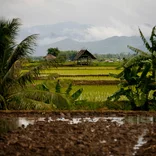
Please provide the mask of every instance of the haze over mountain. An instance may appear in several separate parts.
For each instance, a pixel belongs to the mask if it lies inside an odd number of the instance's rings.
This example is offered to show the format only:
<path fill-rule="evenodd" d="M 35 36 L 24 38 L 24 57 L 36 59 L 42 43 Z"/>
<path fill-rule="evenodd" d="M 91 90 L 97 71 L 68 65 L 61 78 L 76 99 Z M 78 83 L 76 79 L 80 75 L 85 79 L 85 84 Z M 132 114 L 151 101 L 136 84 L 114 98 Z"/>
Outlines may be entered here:
<path fill-rule="evenodd" d="M 74 22 L 61 22 L 63 23 L 59 23 L 51 25 L 43 25 L 35 26 L 27 28 L 23 28 L 20 32 L 20 37 L 17 39 L 20 40 L 27 36 L 31 34 L 39 34 L 38 43 L 38 45 L 34 54 L 34 55 L 41 56 L 46 55 L 47 51 L 48 48 L 53 47 L 57 47 L 61 50 L 75 50 L 79 51 L 81 49 L 87 49 L 91 52 L 94 53 L 98 53 L 102 54 L 107 53 L 120 53 L 122 52 L 127 53 L 132 52 L 127 48 L 127 44 L 135 47 L 138 48 L 144 49 L 143 44 L 139 36 L 118 36 L 109 37 L 109 35 L 100 35 L 99 32 L 95 31 L 95 26 L 91 25 L 81 24 Z M 104 32 L 104 34 L 109 34 L 109 32 Z M 134 27 L 132 27 L 132 32 L 134 29 Z M 111 31 L 109 30 L 104 30 L 107 31 Z M 139 31 L 138 34 L 139 35 Z"/>
<path fill-rule="evenodd" d="M 143 44 L 140 38 L 140 37 L 135 36 L 129 37 L 123 36 L 119 37 L 117 36 L 113 36 L 115 37 L 111 37 L 104 40 L 88 42 L 80 42 L 70 39 L 65 39 L 48 45 L 42 46 L 38 46 L 36 49 L 36 55 L 46 55 L 47 51 L 48 48 L 53 47 L 57 47 L 61 50 L 63 51 L 68 50 L 76 50 L 78 51 L 82 49 L 87 49 L 94 54 L 96 53 L 99 54 L 105 54 L 112 53 L 110 54 L 121 53 L 128 53 L 133 52 L 127 48 L 127 45 L 130 45 L 140 49 L 145 50 L 143 46 Z"/>

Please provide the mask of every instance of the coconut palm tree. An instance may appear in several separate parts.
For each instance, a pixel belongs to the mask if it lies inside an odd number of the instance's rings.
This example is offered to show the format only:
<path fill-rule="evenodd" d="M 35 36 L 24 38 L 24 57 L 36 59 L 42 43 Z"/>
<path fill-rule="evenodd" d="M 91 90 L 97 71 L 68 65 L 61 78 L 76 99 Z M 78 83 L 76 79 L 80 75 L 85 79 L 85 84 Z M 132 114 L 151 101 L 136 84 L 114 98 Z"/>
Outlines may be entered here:
<path fill-rule="evenodd" d="M 37 34 L 34 34 L 27 37 L 18 44 L 17 45 L 16 40 L 19 30 L 19 28 L 21 24 L 19 19 L 13 19 L 9 21 L 8 21 L 4 19 L 0 19 L 0 109 L 47 109 L 51 108 L 51 103 L 56 101 L 56 100 L 60 99 L 65 103 L 65 99 L 61 98 L 61 96 L 56 94 L 55 95 L 47 90 L 34 88 L 27 84 L 34 82 L 33 81 L 34 77 L 38 76 L 39 72 L 39 70 L 42 66 L 38 66 L 34 68 L 23 74 L 21 74 L 21 70 L 22 60 L 32 53 L 34 49 L 33 49 L 36 44 Z M 48 100 L 48 105 L 47 103 Z"/>
<path fill-rule="evenodd" d="M 13 99 L 14 95 L 16 95 L 20 90 L 21 92 L 21 87 L 25 86 L 27 82 L 32 82 L 32 77 L 37 74 L 38 74 L 38 68 L 36 68 L 29 72 L 22 75 L 20 75 L 19 70 L 18 64 L 20 64 L 21 60 L 26 57 L 33 52 L 33 48 L 36 44 L 36 40 L 37 36 L 36 34 L 28 36 L 22 41 L 18 44 L 17 45 L 16 40 L 19 30 L 20 25 L 20 20 L 18 19 L 13 19 L 9 21 L 8 21 L 4 19 L 0 19 L 0 102 L 2 109 L 7 109 L 8 105 Z"/>

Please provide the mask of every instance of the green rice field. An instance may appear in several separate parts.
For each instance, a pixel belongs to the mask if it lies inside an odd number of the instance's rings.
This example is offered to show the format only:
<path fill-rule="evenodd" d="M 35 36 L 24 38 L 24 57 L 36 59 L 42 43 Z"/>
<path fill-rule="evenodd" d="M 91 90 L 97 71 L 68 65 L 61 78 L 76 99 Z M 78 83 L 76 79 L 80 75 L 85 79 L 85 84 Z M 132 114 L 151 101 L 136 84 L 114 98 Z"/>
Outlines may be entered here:
<path fill-rule="evenodd" d="M 92 85 L 94 86 L 86 85 L 82 85 L 84 86 L 79 85 L 77 86 L 73 86 L 73 91 L 75 91 L 79 89 L 79 88 L 83 88 L 83 92 L 81 96 L 80 95 L 79 100 L 86 100 L 94 102 L 101 102 L 107 100 L 107 97 L 114 93 L 116 90 L 117 92 L 118 87 L 115 85 L 101 85 L 103 86 L 97 85 Z"/>
<path fill-rule="evenodd" d="M 62 92 L 65 92 L 65 90 L 67 87 L 70 81 L 76 80 L 77 81 L 81 81 L 85 80 L 90 81 L 94 80 L 95 81 L 106 80 L 110 81 L 111 80 L 118 80 L 114 78 L 109 76 L 103 76 L 105 75 L 109 75 L 109 73 L 118 73 L 122 71 L 120 70 L 118 70 L 114 67 L 61 67 L 57 68 L 52 68 L 44 70 L 41 71 L 41 76 L 45 76 L 45 77 L 53 73 L 60 75 L 54 79 L 50 80 L 51 79 L 43 80 L 38 80 L 35 82 L 36 84 L 45 82 L 49 86 L 51 91 L 55 91 L 55 86 L 57 79 L 59 79 L 62 86 L 63 87 Z M 97 85 L 92 84 L 94 85 L 74 85 L 72 91 L 73 93 L 77 90 L 81 88 L 83 88 L 83 92 L 79 98 L 79 100 L 85 100 L 95 102 L 101 102 L 106 100 L 108 96 L 112 95 L 114 92 L 118 90 L 118 86 L 116 85 Z"/>
<path fill-rule="evenodd" d="M 122 70 L 118 70 L 114 67 L 59 67 L 57 68 L 50 68 L 45 70 L 41 70 L 41 74 L 45 74 L 46 75 L 54 73 L 56 73 L 60 75 L 108 75 L 110 73 L 120 73 L 121 71 Z M 27 70 L 23 70 L 22 73 L 29 71 Z"/>

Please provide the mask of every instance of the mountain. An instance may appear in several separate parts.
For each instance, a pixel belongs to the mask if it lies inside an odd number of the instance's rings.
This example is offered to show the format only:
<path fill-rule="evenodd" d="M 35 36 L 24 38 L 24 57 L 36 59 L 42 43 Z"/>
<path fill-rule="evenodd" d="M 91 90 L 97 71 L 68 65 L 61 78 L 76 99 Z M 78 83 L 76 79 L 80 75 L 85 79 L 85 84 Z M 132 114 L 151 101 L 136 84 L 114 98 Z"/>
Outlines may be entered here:
<path fill-rule="evenodd" d="M 76 50 L 78 51 L 82 49 L 87 49 L 94 54 L 97 53 L 101 54 L 112 53 L 122 53 L 120 52 L 126 53 L 133 52 L 127 48 L 127 45 L 134 46 L 132 47 L 138 48 L 144 50 L 145 50 L 143 43 L 140 37 L 136 36 L 127 37 L 125 36 L 117 37 L 119 36 L 115 36 L 102 40 L 98 41 L 86 42 L 79 42 L 68 38 L 48 45 L 40 46 L 37 47 L 35 55 L 46 55 L 47 51 L 47 49 L 53 47 L 53 48 L 57 47 L 61 50 L 63 51 L 70 50 Z"/>
<path fill-rule="evenodd" d="M 49 43 L 53 43 L 60 40 L 67 38 L 69 38 L 75 40 L 85 40 L 85 38 L 87 35 L 88 34 L 87 29 L 91 28 L 91 25 L 84 24 L 80 24 L 76 22 L 72 22 L 68 21 L 70 22 L 63 22 L 55 24 L 49 25 L 40 25 L 24 28 L 21 29 L 19 35 L 20 33 L 19 40 L 20 40 L 31 34 L 39 34 L 39 38 L 38 40 L 39 44 L 44 45 L 48 44 Z"/>
<path fill-rule="evenodd" d="M 95 53 L 119 53 L 123 52 L 127 53 L 131 52 L 127 47 L 127 45 L 130 45 L 140 49 L 144 49 L 143 44 L 140 38 L 141 37 L 136 36 L 126 37 L 128 36 L 124 36 L 118 37 L 120 36 L 115 36 L 101 40 L 94 40 L 97 39 L 95 34 L 90 32 L 90 30 L 95 27 L 94 26 L 85 24 L 80 24 L 76 22 L 72 22 L 68 21 L 70 22 L 65 22 L 49 25 L 41 25 L 25 28 L 24 28 L 20 31 L 20 35 L 18 39 L 18 41 L 22 40 L 22 39 L 31 34 L 39 34 L 38 42 L 37 40 L 38 45 L 34 54 L 35 55 L 39 56 L 46 55 L 47 51 L 48 48 L 53 47 L 57 47 L 61 50 L 75 50 L 79 51 L 81 49 L 88 49 L 90 52 Z"/>

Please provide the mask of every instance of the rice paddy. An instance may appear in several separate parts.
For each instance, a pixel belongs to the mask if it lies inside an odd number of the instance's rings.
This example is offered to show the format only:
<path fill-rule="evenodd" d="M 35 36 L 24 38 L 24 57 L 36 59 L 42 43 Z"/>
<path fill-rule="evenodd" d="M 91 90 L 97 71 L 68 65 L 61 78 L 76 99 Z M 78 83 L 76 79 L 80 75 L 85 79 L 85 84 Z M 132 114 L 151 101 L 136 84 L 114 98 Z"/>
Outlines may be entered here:
<path fill-rule="evenodd" d="M 94 86 L 88 85 L 82 85 L 84 86 L 78 85 L 80 86 L 73 86 L 73 91 L 75 91 L 80 88 L 83 88 L 83 92 L 79 98 L 79 100 L 86 100 L 94 102 L 101 102 L 107 100 L 107 97 L 114 93 L 116 90 L 117 92 L 118 87 L 115 85 L 101 85 L 103 86 L 97 85 L 92 85 Z"/>
<path fill-rule="evenodd" d="M 63 69 L 57 68 L 59 69 L 44 70 L 41 71 L 41 73 L 45 74 L 58 73 L 60 75 L 102 75 L 106 74 L 113 73 L 115 74 L 120 73 L 121 70 L 111 69 L 104 69 L 106 70 L 102 69 L 94 68 L 95 69 L 90 68 L 74 69 Z"/>
<path fill-rule="evenodd" d="M 72 93 L 81 88 L 83 88 L 83 92 L 79 98 L 78 100 L 85 100 L 95 102 L 101 102 L 107 100 L 107 97 L 111 95 L 116 91 L 118 90 L 118 86 L 116 85 L 98 85 L 98 81 L 104 80 L 113 81 L 118 79 L 109 76 L 109 73 L 113 73 L 116 74 L 121 72 L 121 70 L 118 70 L 114 67 L 59 67 L 57 68 L 52 68 L 44 70 L 41 71 L 41 76 L 43 77 L 47 77 L 47 79 L 43 80 L 38 80 L 35 82 L 36 84 L 45 82 L 49 86 L 51 91 L 55 91 L 55 85 L 54 85 L 59 78 L 61 85 L 65 88 L 61 90 L 64 92 L 66 87 L 68 86 L 69 82 L 78 81 L 92 81 L 97 82 L 96 84 L 88 85 L 73 85 Z M 57 75 L 57 76 L 50 80 L 48 77 L 48 75 Z"/>

